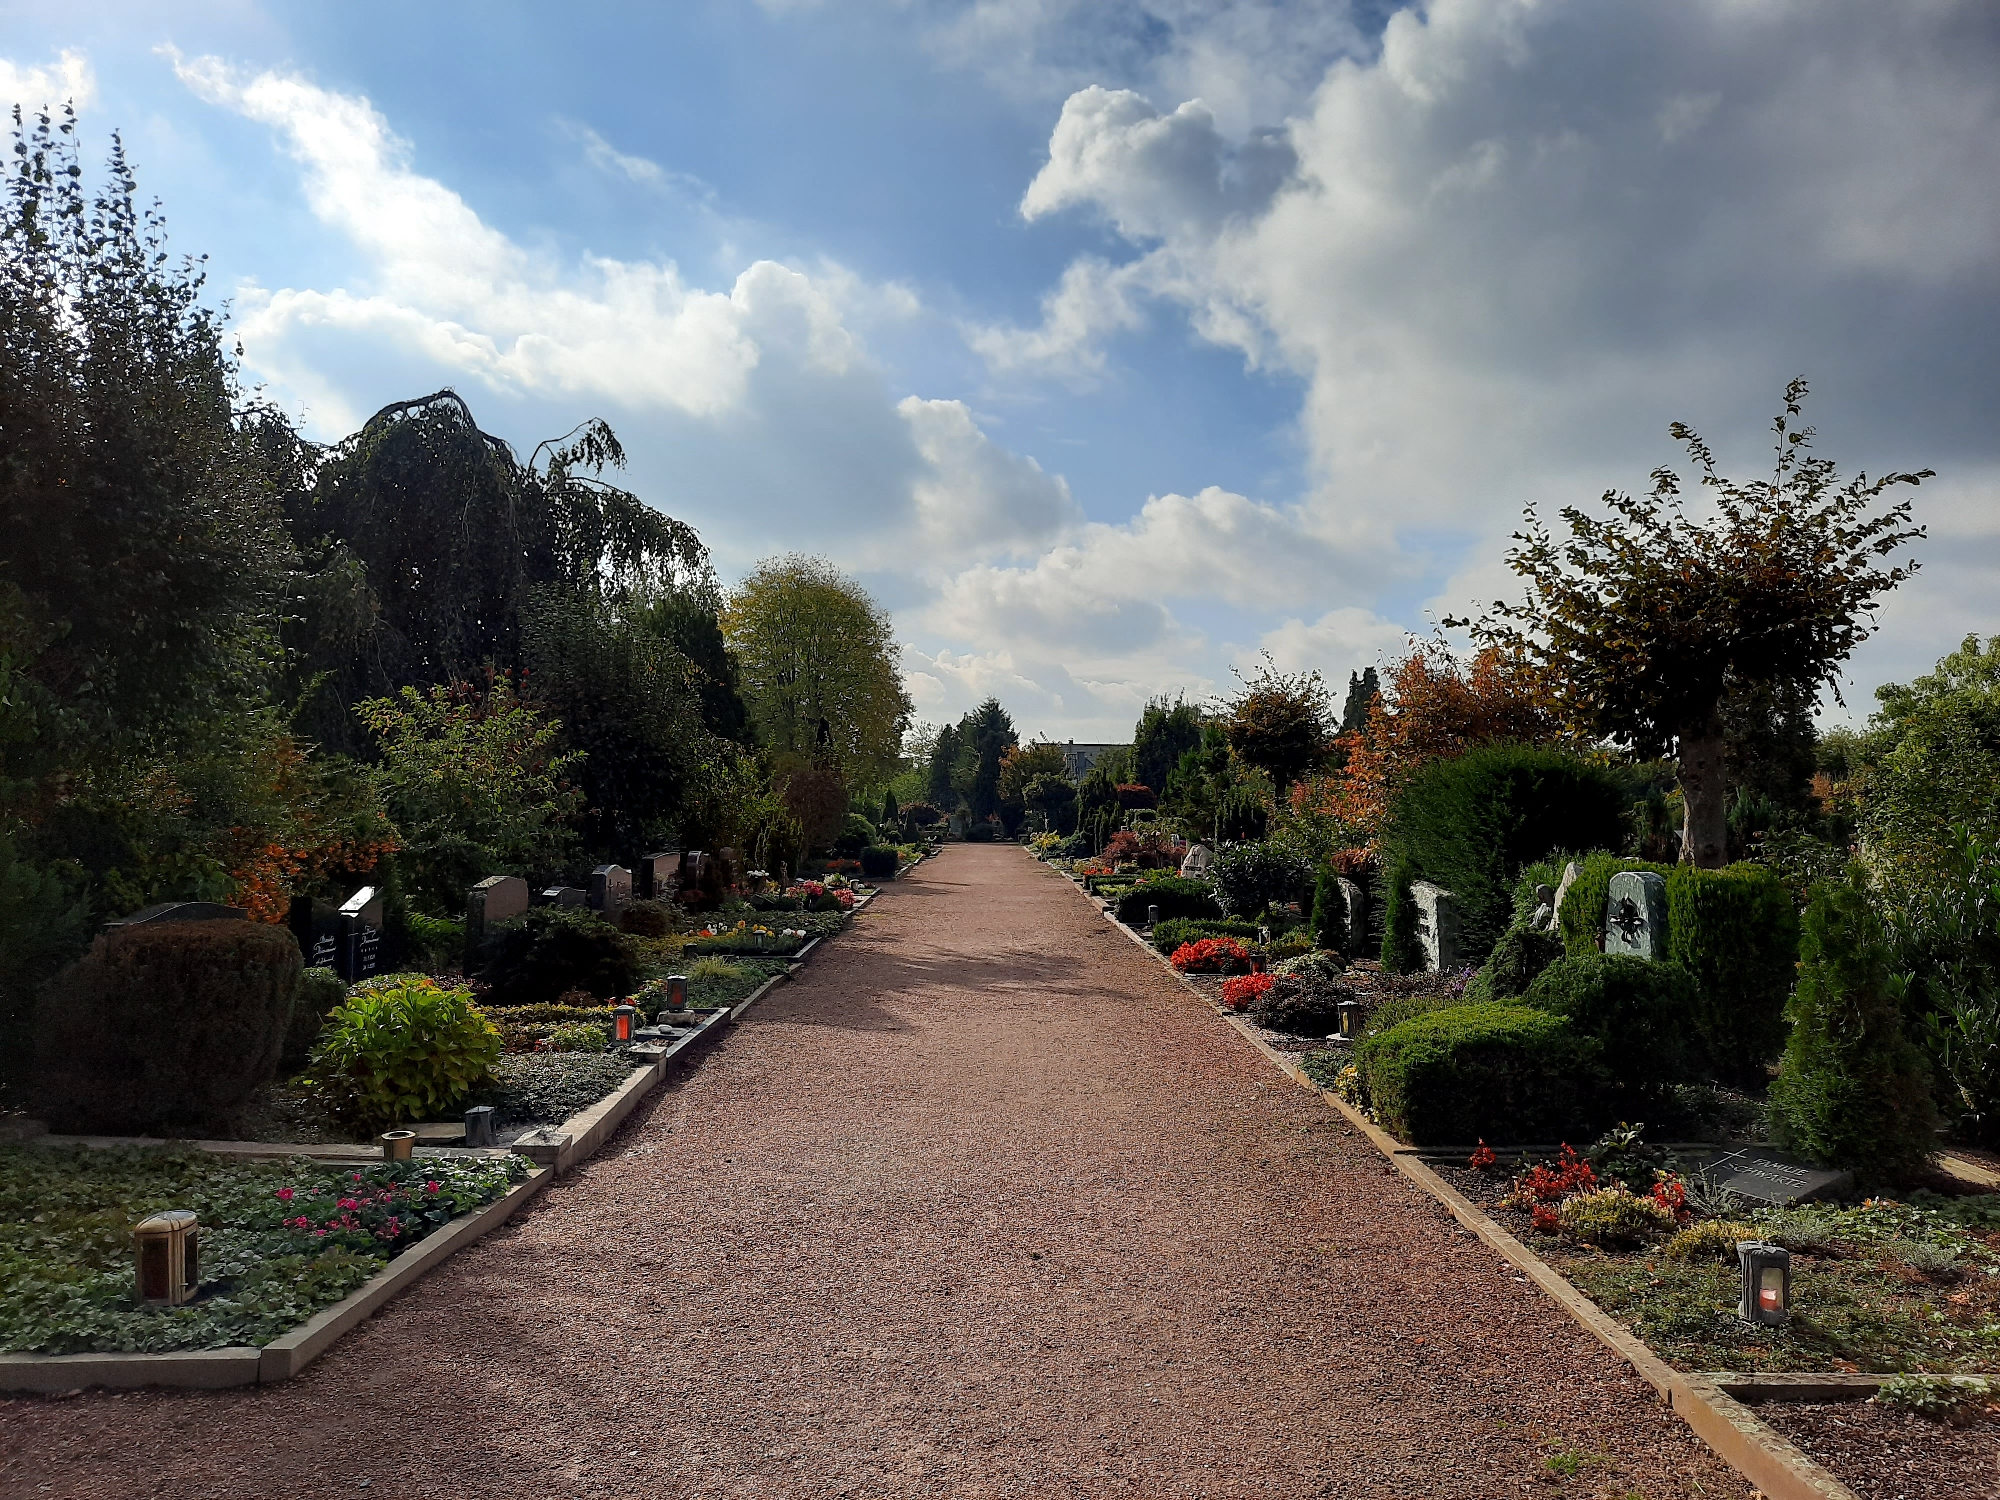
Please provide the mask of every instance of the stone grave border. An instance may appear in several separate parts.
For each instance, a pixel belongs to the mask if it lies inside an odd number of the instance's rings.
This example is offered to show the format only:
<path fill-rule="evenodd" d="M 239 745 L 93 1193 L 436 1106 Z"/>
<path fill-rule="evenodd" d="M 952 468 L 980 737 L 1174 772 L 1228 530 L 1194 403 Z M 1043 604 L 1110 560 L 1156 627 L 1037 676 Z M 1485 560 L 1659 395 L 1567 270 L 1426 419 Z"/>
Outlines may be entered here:
<path fill-rule="evenodd" d="M 419 1147 L 416 1157 L 524 1155 L 531 1163 L 530 1175 L 493 1202 L 438 1229 L 398 1255 L 360 1288 L 266 1345 L 157 1353 L 89 1353 L 62 1355 L 0 1352 L 0 1392 L 66 1392 L 88 1387 L 214 1389 L 271 1384 L 294 1377 L 342 1337 L 455 1253 L 503 1224 L 556 1179 L 596 1153 L 611 1138 L 643 1098 L 694 1050 L 730 1027 L 801 968 L 805 955 L 825 940 L 817 937 L 796 955 L 789 970 L 774 975 L 745 999 L 711 1012 L 699 1027 L 635 1066 L 624 1085 L 555 1126 L 532 1131 L 512 1148 Z M 380 1153 L 359 1145 L 322 1145 L 198 1140 L 178 1143 L 216 1154 L 244 1159 L 305 1158 L 338 1164 L 380 1161 Z M 44 1144 L 106 1148 L 170 1145 L 165 1138 L 70 1136 L 33 1132 L 26 1137 Z M 850 918 L 880 895 L 879 888 L 850 909 Z"/>
<path fill-rule="evenodd" d="M 1414 1148 L 1403 1146 L 1337 1095 L 1319 1088 L 1301 1069 L 1260 1037 L 1246 1020 L 1222 1011 L 1183 975 L 1174 970 L 1141 933 L 1104 911 L 1102 917 L 1139 947 L 1206 1010 L 1218 1016 L 1291 1080 L 1310 1091 L 1342 1116 L 1404 1176 L 1436 1200 L 1452 1217 L 1525 1275 L 1585 1329 L 1625 1360 L 1711 1449 L 1768 1500 L 1860 1500 L 1856 1493 L 1777 1431 L 1758 1419 L 1737 1393 L 1754 1400 L 1786 1399 L 1786 1391 L 1818 1392 L 1823 1386 L 1764 1380 L 1753 1383 L 1733 1375 L 1676 1371 L 1635 1335 L 1602 1310 L 1511 1233 L 1424 1164 Z"/>

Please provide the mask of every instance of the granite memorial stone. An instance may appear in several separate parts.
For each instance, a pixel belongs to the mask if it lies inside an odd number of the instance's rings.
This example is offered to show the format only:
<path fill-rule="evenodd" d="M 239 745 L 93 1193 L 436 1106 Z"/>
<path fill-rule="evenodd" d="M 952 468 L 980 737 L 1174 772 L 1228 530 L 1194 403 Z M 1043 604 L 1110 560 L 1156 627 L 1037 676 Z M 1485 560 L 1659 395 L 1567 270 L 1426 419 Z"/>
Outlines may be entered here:
<path fill-rule="evenodd" d="M 613 915 L 632 902 L 632 878 L 628 869 L 615 864 L 597 866 L 592 872 L 589 896 L 589 903 L 592 909 L 607 915 Z"/>
<path fill-rule="evenodd" d="M 1603 950 L 1607 954 L 1622 954 L 1652 961 L 1665 961 L 1667 954 L 1667 899 L 1665 879 L 1654 871 L 1614 873 L 1610 882 Z"/>
<path fill-rule="evenodd" d="M 580 888 L 561 886 L 552 886 L 542 890 L 537 896 L 535 904 L 544 906 L 585 907 L 588 903 L 588 893 Z"/>
<path fill-rule="evenodd" d="M 1417 935 L 1423 950 L 1427 969 L 1432 972 L 1446 972 L 1457 968 L 1459 959 L 1458 920 L 1454 896 L 1451 892 L 1427 881 L 1416 881 L 1410 889 L 1417 910 Z"/>
<path fill-rule="evenodd" d="M 1346 914 L 1346 953 L 1349 958 L 1357 956 L 1368 943 L 1368 893 L 1356 882 L 1345 877 L 1336 877 L 1336 882 L 1344 902 Z"/>
<path fill-rule="evenodd" d="M 338 969 L 343 923 L 339 907 L 330 902 L 306 896 L 295 896 L 289 905 L 288 925 L 298 943 L 307 966 Z"/>
<path fill-rule="evenodd" d="M 634 889 L 639 899 L 663 901 L 672 899 L 679 882 L 681 855 L 679 850 L 670 849 L 649 854 L 642 859 L 634 872 Z"/>
<path fill-rule="evenodd" d="M 1207 878 L 1211 871 L 1213 860 L 1212 854 L 1206 846 L 1196 842 L 1189 848 L 1180 865 L 1179 874 L 1185 878 Z"/>
<path fill-rule="evenodd" d="M 336 965 L 337 972 L 351 984 L 378 973 L 385 906 L 384 899 L 375 886 L 363 886 L 338 909 L 341 922 L 340 951 L 341 963 Z"/>
<path fill-rule="evenodd" d="M 1852 1183 L 1851 1173 L 1819 1168 L 1765 1147 L 1753 1146 L 1727 1150 L 1699 1169 L 1699 1175 L 1711 1189 L 1728 1191 L 1762 1204 L 1782 1205 L 1840 1193 Z"/>

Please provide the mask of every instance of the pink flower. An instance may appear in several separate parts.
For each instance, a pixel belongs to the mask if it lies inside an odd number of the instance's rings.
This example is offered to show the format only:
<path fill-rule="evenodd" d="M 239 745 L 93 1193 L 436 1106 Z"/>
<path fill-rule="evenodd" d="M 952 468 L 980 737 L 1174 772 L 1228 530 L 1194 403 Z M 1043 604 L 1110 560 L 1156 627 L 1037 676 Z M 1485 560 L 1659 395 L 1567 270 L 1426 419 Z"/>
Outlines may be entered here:
<path fill-rule="evenodd" d="M 279 1201 L 290 1204 L 294 1196 L 294 1190 L 289 1187 L 277 1189 L 275 1195 Z"/>
<path fill-rule="evenodd" d="M 441 1182 L 434 1180 L 427 1180 L 425 1187 L 427 1192 L 434 1194 L 441 1190 Z"/>
<path fill-rule="evenodd" d="M 357 1200 L 350 1198 L 344 1198 L 338 1201 L 338 1207 L 344 1211 L 351 1211 L 355 1209 L 359 1206 Z"/>
<path fill-rule="evenodd" d="M 324 1237 L 327 1232 L 325 1229 L 319 1229 L 314 1231 L 315 1237 Z"/>

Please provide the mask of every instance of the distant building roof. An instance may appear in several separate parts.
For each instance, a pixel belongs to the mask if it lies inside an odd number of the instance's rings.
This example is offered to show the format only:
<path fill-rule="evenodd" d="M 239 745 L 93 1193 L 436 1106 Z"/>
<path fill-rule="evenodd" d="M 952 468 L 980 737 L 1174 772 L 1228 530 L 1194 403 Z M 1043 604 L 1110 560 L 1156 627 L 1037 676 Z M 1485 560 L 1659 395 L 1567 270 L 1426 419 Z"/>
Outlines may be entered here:
<path fill-rule="evenodd" d="M 1087 744 L 1069 741 L 1062 747 L 1066 762 L 1067 773 L 1073 780 L 1082 778 L 1105 753 L 1116 750 L 1130 750 L 1130 744 L 1098 743 Z"/>

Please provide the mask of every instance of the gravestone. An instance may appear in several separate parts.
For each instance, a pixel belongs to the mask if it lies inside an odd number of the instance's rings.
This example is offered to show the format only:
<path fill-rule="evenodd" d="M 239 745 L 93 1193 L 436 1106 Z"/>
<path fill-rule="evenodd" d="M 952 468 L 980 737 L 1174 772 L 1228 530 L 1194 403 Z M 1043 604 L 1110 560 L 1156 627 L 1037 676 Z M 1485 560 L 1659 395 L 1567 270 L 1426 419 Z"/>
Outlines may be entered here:
<path fill-rule="evenodd" d="M 1759 1203 L 1781 1205 L 1838 1194 L 1852 1184 L 1852 1174 L 1817 1167 L 1765 1147 L 1754 1146 L 1728 1150 L 1699 1169 L 1699 1175 L 1711 1189 L 1725 1190 Z"/>
<path fill-rule="evenodd" d="M 1551 927 L 1555 928 L 1559 924 L 1560 915 L 1564 901 L 1579 876 L 1578 865 L 1573 861 L 1566 864 L 1552 902 L 1552 916 Z"/>
<path fill-rule="evenodd" d="M 632 902 L 632 881 L 630 871 L 614 863 L 595 867 L 592 872 L 589 893 L 589 903 L 592 909 L 606 915 L 613 915 Z"/>
<path fill-rule="evenodd" d="M 588 903 L 588 893 L 580 888 L 561 886 L 551 886 L 539 892 L 535 900 L 536 906 L 585 907 Z"/>
<path fill-rule="evenodd" d="M 215 903 L 185 901 L 156 903 L 128 916 L 105 923 L 106 929 L 157 923 L 214 920 L 249 920 L 248 910 Z"/>
<path fill-rule="evenodd" d="M 295 896 L 289 904 L 288 925 L 298 943 L 307 966 L 338 969 L 343 922 L 338 906 L 330 902 L 306 896 Z"/>
<path fill-rule="evenodd" d="M 642 859 L 634 872 L 634 888 L 639 898 L 647 900 L 671 900 L 678 884 L 681 855 L 679 850 L 668 849 L 650 854 Z"/>
<path fill-rule="evenodd" d="M 1205 845 L 1196 842 L 1190 848 L 1180 864 L 1179 873 L 1184 878 L 1206 878 L 1210 873 L 1213 861 L 1211 853 Z"/>
<path fill-rule="evenodd" d="M 1607 954 L 1623 954 L 1651 961 L 1665 961 L 1667 946 L 1667 900 L 1665 879 L 1657 873 L 1628 871 L 1614 874 L 1610 882 L 1603 950 Z"/>
<path fill-rule="evenodd" d="M 1346 956 L 1353 959 L 1366 946 L 1368 939 L 1368 896 L 1366 890 L 1356 882 L 1344 876 L 1336 876 L 1336 883 L 1344 903 L 1346 915 Z"/>
<path fill-rule="evenodd" d="M 338 909 L 341 927 L 337 972 L 350 984 L 378 973 L 385 903 L 375 886 L 363 886 Z"/>
<path fill-rule="evenodd" d="M 465 926 L 465 965 L 468 973 L 476 966 L 480 949 L 491 927 L 499 922 L 522 916 L 530 907 L 530 889 L 525 880 L 517 876 L 495 875 L 478 882 L 468 892 Z"/>
<path fill-rule="evenodd" d="M 1444 972 L 1458 968 L 1459 938 L 1455 898 L 1452 893 L 1428 881 L 1416 881 L 1410 889 L 1418 913 L 1417 935 L 1423 949 L 1427 969 L 1432 972 Z"/>

